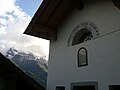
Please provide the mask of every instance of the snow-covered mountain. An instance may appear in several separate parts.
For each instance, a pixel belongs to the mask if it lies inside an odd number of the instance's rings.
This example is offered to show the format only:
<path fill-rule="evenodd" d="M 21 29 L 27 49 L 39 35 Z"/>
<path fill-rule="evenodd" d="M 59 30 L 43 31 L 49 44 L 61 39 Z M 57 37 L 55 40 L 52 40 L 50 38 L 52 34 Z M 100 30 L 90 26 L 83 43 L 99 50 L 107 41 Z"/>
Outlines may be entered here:
<path fill-rule="evenodd" d="M 38 57 L 32 53 L 24 53 L 26 52 L 19 51 L 14 48 L 10 48 L 7 52 L 6 57 L 8 58 L 20 68 L 28 75 L 35 79 L 38 83 L 42 84 L 45 88 L 47 80 L 47 73 L 48 63 L 45 59 L 41 57 L 42 58 Z"/>

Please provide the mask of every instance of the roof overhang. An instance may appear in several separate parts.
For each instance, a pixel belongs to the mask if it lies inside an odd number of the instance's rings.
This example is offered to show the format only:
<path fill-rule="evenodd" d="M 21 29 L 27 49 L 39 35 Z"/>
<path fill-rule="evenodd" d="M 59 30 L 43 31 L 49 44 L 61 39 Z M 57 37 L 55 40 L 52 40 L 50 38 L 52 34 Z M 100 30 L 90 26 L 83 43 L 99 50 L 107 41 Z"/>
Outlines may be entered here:
<path fill-rule="evenodd" d="M 26 34 L 38 37 L 45 39 L 52 40 L 56 40 L 57 38 L 57 30 L 62 23 L 68 15 L 70 15 L 71 12 L 76 8 L 77 8 L 81 9 L 82 7 L 81 0 L 43 0 L 43 1 L 39 8 L 32 19 L 24 33 L 25 34 Z"/>

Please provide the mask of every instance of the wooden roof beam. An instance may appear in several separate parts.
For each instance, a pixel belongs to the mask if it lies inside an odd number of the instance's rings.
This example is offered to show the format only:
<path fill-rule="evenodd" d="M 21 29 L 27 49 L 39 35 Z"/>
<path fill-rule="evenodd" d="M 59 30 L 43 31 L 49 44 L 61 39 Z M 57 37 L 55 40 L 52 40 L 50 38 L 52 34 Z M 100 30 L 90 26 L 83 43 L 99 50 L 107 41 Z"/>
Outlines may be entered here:
<path fill-rule="evenodd" d="M 32 27 L 32 31 L 28 34 L 38 37 L 49 40 L 56 40 L 57 38 L 57 32 L 54 30 L 38 24 L 36 24 Z"/>

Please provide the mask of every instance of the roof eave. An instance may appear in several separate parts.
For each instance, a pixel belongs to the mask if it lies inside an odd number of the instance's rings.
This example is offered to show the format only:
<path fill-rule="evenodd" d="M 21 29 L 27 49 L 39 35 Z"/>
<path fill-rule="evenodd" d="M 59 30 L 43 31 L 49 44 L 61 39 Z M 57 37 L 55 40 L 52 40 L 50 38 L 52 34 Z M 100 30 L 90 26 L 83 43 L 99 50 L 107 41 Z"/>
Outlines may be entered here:
<path fill-rule="evenodd" d="M 70 0 L 44 0 L 35 14 L 25 31 L 24 34 L 26 34 L 38 37 L 49 40 L 56 40 L 57 38 L 57 30 L 59 27 L 70 14 L 76 7 L 81 8 L 82 8 L 81 1 L 82 0 L 74 0 L 76 1 Z"/>

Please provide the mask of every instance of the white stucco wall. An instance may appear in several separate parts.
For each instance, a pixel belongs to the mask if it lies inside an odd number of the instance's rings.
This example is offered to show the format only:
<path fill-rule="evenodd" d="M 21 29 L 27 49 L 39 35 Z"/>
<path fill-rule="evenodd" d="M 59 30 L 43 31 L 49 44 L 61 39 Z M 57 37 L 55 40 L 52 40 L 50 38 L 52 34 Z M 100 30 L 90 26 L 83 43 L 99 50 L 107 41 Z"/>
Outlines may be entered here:
<path fill-rule="evenodd" d="M 114 5 L 111 0 L 84 0 L 84 9 L 81 11 L 75 10 L 67 19 L 58 30 L 58 39 L 55 41 L 51 41 L 50 47 L 49 66 L 48 71 L 48 75 L 47 90 L 55 90 L 56 85 L 57 86 L 65 86 L 66 90 L 70 90 L 70 84 L 76 82 L 82 82 L 97 81 L 98 83 L 98 90 L 109 90 L 108 85 L 112 85 L 119 84 L 120 86 L 120 41 L 119 43 L 120 35 L 120 10 L 116 7 Z M 100 36 L 99 38 L 92 40 L 73 46 L 67 46 L 67 42 L 70 34 L 72 31 L 79 23 L 86 22 L 86 21 L 90 21 L 94 23 L 95 23 L 99 30 Z M 78 50 L 82 47 L 86 47 L 88 54 L 88 66 L 81 67 L 77 67 L 77 54 Z"/>

